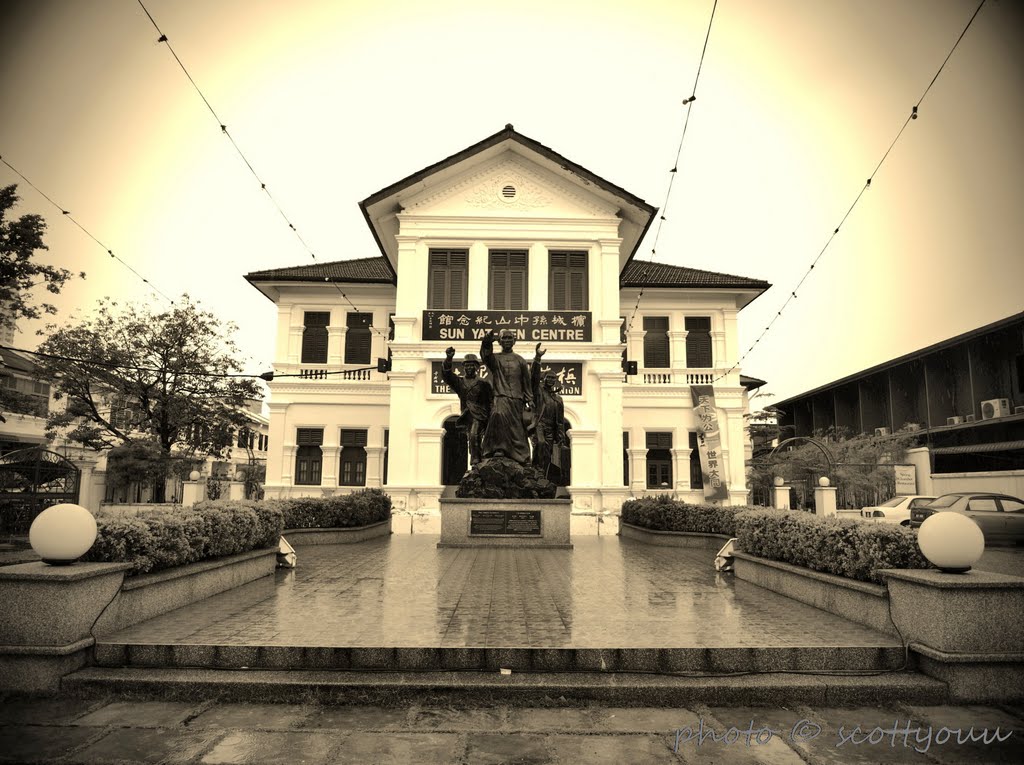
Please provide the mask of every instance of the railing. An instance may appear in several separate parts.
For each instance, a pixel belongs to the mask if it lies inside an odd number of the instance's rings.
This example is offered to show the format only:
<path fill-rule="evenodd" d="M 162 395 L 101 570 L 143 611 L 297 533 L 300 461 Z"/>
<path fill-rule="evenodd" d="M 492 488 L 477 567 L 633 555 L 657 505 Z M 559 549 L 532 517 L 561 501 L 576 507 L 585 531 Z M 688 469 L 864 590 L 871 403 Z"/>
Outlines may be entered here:
<path fill-rule="evenodd" d="M 732 375 L 723 375 L 723 370 L 711 369 L 670 369 L 649 368 L 645 369 L 639 369 L 636 375 L 626 376 L 625 381 L 632 385 L 709 385 L 713 384 L 728 385 L 736 385 L 739 381 Z M 725 379 L 718 380 L 719 376 Z"/>
<path fill-rule="evenodd" d="M 356 382 L 376 380 L 383 381 L 386 376 L 370 369 L 336 370 L 329 370 L 321 368 L 300 368 L 297 372 L 299 376 L 298 379 L 309 380 L 335 380 Z"/>

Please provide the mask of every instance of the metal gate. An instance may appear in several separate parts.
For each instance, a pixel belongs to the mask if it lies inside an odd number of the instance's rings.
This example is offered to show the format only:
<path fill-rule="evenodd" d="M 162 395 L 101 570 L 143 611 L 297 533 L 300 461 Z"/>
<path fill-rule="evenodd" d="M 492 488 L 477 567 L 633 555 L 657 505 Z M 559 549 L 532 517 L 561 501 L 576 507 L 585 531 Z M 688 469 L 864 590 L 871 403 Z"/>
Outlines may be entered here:
<path fill-rule="evenodd" d="M 0 534 L 21 536 L 27 534 L 32 522 L 41 511 L 50 506 L 62 503 L 77 503 L 79 498 L 80 471 L 73 463 L 61 455 L 42 446 L 37 446 L 10 452 L 0 457 Z"/>

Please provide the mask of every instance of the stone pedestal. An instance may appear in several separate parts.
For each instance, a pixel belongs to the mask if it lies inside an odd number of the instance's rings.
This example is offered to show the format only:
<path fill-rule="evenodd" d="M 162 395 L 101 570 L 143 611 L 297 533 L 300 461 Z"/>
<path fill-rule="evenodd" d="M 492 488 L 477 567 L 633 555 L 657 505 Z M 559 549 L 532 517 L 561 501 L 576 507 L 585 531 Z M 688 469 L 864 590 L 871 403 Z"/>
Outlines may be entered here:
<path fill-rule="evenodd" d="M 791 486 L 787 485 L 781 486 L 773 486 L 773 507 L 777 509 L 790 509 L 790 496 Z"/>
<path fill-rule="evenodd" d="M 571 549 L 570 534 L 570 517 L 572 501 L 568 499 L 473 499 L 441 498 L 440 502 L 441 514 L 441 539 L 437 547 L 533 547 Z"/>
<path fill-rule="evenodd" d="M 203 478 L 197 481 L 187 481 L 183 482 L 182 497 L 182 507 L 189 507 L 206 499 L 206 480 Z"/>
<path fill-rule="evenodd" d="M 815 514 L 819 516 L 836 516 L 837 512 L 837 488 L 829 486 L 819 486 L 814 488 L 814 498 Z"/>

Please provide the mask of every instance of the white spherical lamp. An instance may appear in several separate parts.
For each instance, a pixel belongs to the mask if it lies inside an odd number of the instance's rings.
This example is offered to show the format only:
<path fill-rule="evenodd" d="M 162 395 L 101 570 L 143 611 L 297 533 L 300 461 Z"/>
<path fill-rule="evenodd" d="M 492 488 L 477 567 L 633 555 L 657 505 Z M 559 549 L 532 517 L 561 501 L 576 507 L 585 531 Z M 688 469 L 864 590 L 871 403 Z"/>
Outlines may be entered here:
<path fill-rule="evenodd" d="M 196 470 L 192 470 L 189 475 L 189 479 L 194 482 L 199 480 L 201 475 L 200 471 Z"/>
<path fill-rule="evenodd" d="M 75 504 L 59 504 L 47 508 L 37 516 L 31 525 L 29 533 L 30 545 L 45 563 L 52 565 L 69 565 L 87 552 L 93 544 L 97 535 L 97 525 L 94 517 L 86 508 Z"/>
<path fill-rule="evenodd" d="M 830 481 L 828 477 L 823 476 L 818 479 L 818 485 L 822 487 L 827 487 L 830 485 Z"/>
<path fill-rule="evenodd" d="M 945 573 L 965 573 L 982 555 L 985 547 L 984 536 L 978 524 L 967 516 L 956 512 L 947 511 L 934 513 L 923 522 L 918 533 L 918 544 L 923 555 L 935 566 Z"/>
<path fill-rule="evenodd" d="M 775 476 L 773 480 L 774 486 L 778 487 L 782 487 L 784 484 L 784 478 L 781 476 Z"/>

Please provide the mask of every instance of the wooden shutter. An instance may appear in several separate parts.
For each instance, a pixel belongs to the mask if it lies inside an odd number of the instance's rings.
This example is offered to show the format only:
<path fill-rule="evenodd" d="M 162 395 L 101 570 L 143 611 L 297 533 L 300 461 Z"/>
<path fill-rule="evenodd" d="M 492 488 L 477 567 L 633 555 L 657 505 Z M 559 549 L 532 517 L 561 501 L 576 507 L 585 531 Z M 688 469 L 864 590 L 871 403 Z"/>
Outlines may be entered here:
<path fill-rule="evenodd" d="M 320 446 L 323 442 L 323 428 L 298 428 L 296 435 L 296 444 L 299 446 Z"/>
<path fill-rule="evenodd" d="M 655 449 L 672 449 L 672 432 L 648 432 L 646 435 L 646 446 L 648 450 Z"/>
<path fill-rule="evenodd" d="M 549 256 L 549 310 L 587 310 L 587 252 L 551 252 Z"/>
<path fill-rule="evenodd" d="M 711 317 L 685 317 L 685 328 L 688 332 L 686 340 L 686 364 L 688 368 L 709 368 L 713 366 L 712 341 L 710 332 L 711 324 Z"/>
<path fill-rule="evenodd" d="M 364 447 L 367 445 L 367 430 L 341 430 L 341 446 Z"/>
<path fill-rule="evenodd" d="M 489 262 L 489 299 L 488 304 L 490 310 L 527 310 L 528 267 L 527 269 L 527 251 L 491 251 Z"/>
<path fill-rule="evenodd" d="M 463 310 L 467 307 L 468 284 L 468 250 L 431 250 L 429 256 L 428 289 L 428 309 L 439 310 Z"/>
<path fill-rule="evenodd" d="M 370 364 L 372 314 L 368 313 L 347 313 L 347 329 L 345 341 L 345 353 L 344 364 Z"/>
<path fill-rule="evenodd" d="M 643 328 L 646 333 L 644 337 L 644 368 L 666 368 L 670 366 L 670 353 L 668 332 L 669 324 L 669 317 L 643 317 Z"/>
<path fill-rule="evenodd" d="M 330 321 L 330 312 L 304 312 L 304 328 L 302 340 L 301 363 L 326 363 L 328 350 L 328 332 L 327 327 Z"/>

